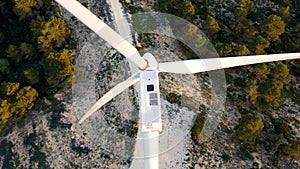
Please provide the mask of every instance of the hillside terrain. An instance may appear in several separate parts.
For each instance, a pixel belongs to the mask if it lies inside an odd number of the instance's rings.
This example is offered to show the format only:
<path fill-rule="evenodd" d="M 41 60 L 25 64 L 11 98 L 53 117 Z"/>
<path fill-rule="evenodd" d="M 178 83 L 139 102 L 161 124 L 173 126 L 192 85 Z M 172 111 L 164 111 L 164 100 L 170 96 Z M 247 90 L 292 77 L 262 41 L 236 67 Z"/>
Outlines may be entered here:
<path fill-rule="evenodd" d="M 73 90 L 77 90 L 83 95 L 89 95 L 85 92 L 94 91 L 93 98 L 85 96 L 87 100 L 94 100 L 128 75 L 128 64 L 124 58 L 118 55 L 98 38 L 84 25 L 59 6 L 55 2 L 38 0 L 0 0 L 0 7 L 0 120 L 0 168 L 6 169 L 13 168 L 126 168 L 130 166 L 134 142 L 126 143 L 116 140 L 114 146 L 126 145 L 125 155 L 119 155 L 101 147 L 100 143 L 104 137 L 110 138 L 110 132 L 98 137 L 96 132 L 92 138 L 86 130 L 94 127 L 87 124 L 82 127 L 76 125 L 78 118 L 73 109 L 77 108 L 83 111 L 90 105 L 85 105 L 79 108 L 75 106 L 77 100 L 72 95 L 72 81 L 76 83 L 76 78 L 86 78 L 86 82 L 95 81 L 96 86 L 91 90 L 80 88 L 73 84 Z M 191 93 L 195 90 L 183 85 L 168 90 L 169 85 L 175 84 L 179 78 L 163 75 L 162 93 L 168 102 L 163 104 L 170 110 L 168 116 L 172 117 L 175 109 L 184 107 L 185 98 L 190 94 L 196 99 L 190 101 L 198 113 L 183 144 L 188 148 L 180 168 L 300 168 L 300 60 L 294 60 L 234 68 L 225 70 L 227 91 L 225 106 L 219 113 L 217 129 L 209 139 L 204 141 L 199 137 L 208 116 L 211 82 L 207 73 L 196 75 L 189 79 L 197 79 L 202 89 L 196 88 L 199 93 Z M 131 14 L 139 12 L 162 12 L 175 15 L 185 19 L 194 24 L 204 32 L 215 47 L 220 57 L 243 55 L 300 52 L 300 11 L 294 8 L 292 0 L 269 0 L 265 1 L 255 0 L 226 0 L 222 1 L 212 0 L 126 0 L 122 2 L 127 12 Z M 127 94 L 118 97 L 124 104 L 114 101 L 103 107 L 103 112 L 108 112 L 105 119 L 115 131 L 132 138 L 136 135 L 138 122 L 136 93 L 131 87 Z M 174 39 L 156 34 L 142 34 L 136 36 L 141 53 L 150 48 L 161 48 L 182 58 L 198 58 L 185 44 Z M 111 12 L 105 1 L 91 0 L 79 0 L 102 19 L 112 25 Z M 90 71 L 97 75 L 96 79 L 89 75 Z M 79 71 L 75 66 L 75 61 L 81 66 Z M 186 30 L 188 34 L 193 35 L 193 30 Z M 122 115 L 121 111 L 130 112 Z M 106 145 L 111 146 L 110 139 Z"/>
<path fill-rule="evenodd" d="M 199 142 L 195 136 L 197 130 L 192 130 L 192 137 L 195 143 L 191 152 L 190 166 L 195 166 L 209 168 L 281 168 L 297 168 L 299 164 L 299 86 L 299 60 L 240 67 L 225 70 L 227 82 L 227 94 L 226 109 L 222 115 L 219 128 L 209 142 Z M 228 56 L 299 52 L 299 12 L 293 6 L 293 1 L 251 1 L 247 0 L 233 1 L 194 1 L 130 1 L 133 3 L 127 3 L 128 10 L 133 13 L 159 11 L 182 17 L 197 25 L 209 38 L 214 45 L 221 57 Z M 151 43 L 141 43 L 145 46 L 150 44 L 159 45 L 158 35 L 150 35 Z"/>

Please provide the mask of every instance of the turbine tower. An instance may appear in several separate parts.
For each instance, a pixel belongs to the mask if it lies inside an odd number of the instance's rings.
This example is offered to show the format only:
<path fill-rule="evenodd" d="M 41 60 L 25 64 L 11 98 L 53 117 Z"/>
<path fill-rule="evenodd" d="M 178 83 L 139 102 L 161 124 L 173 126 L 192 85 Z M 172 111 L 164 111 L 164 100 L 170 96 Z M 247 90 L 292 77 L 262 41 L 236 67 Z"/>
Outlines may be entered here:
<path fill-rule="evenodd" d="M 160 103 L 159 80 L 158 73 L 161 72 L 177 73 L 182 74 L 190 74 L 204 72 L 214 70 L 240 66 L 261 63 L 285 60 L 300 58 L 300 53 L 275 54 L 269 55 L 242 56 L 219 58 L 198 59 L 172 62 L 158 63 L 153 55 L 149 53 L 144 54 L 142 58 L 136 48 L 123 38 L 95 15 L 76 0 L 55 0 L 103 39 L 140 69 L 125 81 L 120 83 L 114 87 L 98 100 L 79 121 L 80 125 L 97 110 L 116 96 L 129 87 L 138 82 L 140 83 L 140 111 L 139 113 L 141 130 L 143 134 L 144 156 L 144 165 L 145 169 L 159 169 L 159 147 L 158 142 L 159 134 L 162 130 L 161 112 Z"/>

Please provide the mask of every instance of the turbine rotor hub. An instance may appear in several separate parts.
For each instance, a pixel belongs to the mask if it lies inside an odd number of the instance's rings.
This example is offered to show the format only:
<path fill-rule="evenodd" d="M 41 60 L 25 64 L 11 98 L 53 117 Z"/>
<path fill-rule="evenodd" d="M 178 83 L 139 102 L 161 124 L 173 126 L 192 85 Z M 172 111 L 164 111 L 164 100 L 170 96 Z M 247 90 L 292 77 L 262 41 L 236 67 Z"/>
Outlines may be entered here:
<path fill-rule="evenodd" d="M 146 53 L 143 55 L 143 59 L 147 62 L 147 66 L 146 64 L 145 68 L 139 68 L 140 71 L 153 70 L 158 70 L 158 65 L 159 65 L 154 56 L 150 53 Z"/>
<path fill-rule="evenodd" d="M 145 67 L 143 68 L 138 67 L 140 68 L 137 68 L 141 71 L 144 71 L 148 69 L 150 67 L 149 62 L 147 59 L 144 59 L 146 62 L 147 63 Z"/>

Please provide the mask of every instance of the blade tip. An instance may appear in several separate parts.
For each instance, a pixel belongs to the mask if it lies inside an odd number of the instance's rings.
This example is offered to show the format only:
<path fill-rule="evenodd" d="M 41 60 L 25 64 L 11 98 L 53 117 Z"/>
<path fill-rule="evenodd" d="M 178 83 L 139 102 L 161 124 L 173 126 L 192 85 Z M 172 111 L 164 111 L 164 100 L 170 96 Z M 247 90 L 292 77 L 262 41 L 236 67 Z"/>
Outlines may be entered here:
<path fill-rule="evenodd" d="M 80 119 L 78 122 L 79 126 L 80 125 L 86 120 L 84 119 Z"/>

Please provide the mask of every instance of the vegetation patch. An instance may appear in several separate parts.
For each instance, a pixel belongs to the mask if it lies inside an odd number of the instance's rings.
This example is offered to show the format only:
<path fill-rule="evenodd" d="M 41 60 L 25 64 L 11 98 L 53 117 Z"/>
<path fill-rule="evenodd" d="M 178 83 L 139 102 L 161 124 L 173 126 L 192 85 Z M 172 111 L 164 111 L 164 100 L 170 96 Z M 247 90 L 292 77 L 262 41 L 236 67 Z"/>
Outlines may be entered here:
<path fill-rule="evenodd" d="M 69 163 L 72 168 L 75 169 L 79 169 L 81 167 L 79 165 L 75 164 L 75 163 L 70 161 Z"/>
<path fill-rule="evenodd" d="M 253 160 L 254 158 L 247 148 L 246 146 L 241 146 L 239 150 L 238 149 L 238 154 L 241 159 L 244 160 Z"/>
<path fill-rule="evenodd" d="M 34 132 L 29 134 L 29 135 L 25 137 L 23 142 L 25 146 L 27 146 L 29 149 L 29 153 L 31 154 L 30 159 L 30 166 L 32 169 L 36 162 L 38 164 L 38 168 L 49 168 L 49 165 L 46 159 L 46 154 L 40 150 L 43 145 L 43 141 L 42 140 L 38 140 L 39 138 L 39 137 L 35 131 Z"/>
<path fill-rule="evenodd" d="M 198 114 L 197 113 L 196 118 L 191 130 L 192 134 L 192 137 L 193 141 L 199 144 L 201 143 L 200 137 L 202 130 L 203 129 L 206 117 L 204 114 Z"/>
<path fill-rule="evenodd" d="M 91 151 L 93 151 L 87 147 L 83 147 L 79 145 L 78 146 L 75 139 L 72 139 L 71 142 L 71 149 L 80 155 L 82 155 L 82 154 L 86 155 Z"/>
<path fill-rule="evenodd" d="M 135 6 L 130 4 L 131 3 L 126 3 L 125 1 L 125 6 L 131 15 L 132 14 L 140 12 L 143 12 L 143 8 L 139 6 Z"/>
<path fill-rule="evenodd" d="M 279 119 L 272 119 L 272 123 L 274 124 L 274 128 L 275 132 L 277 135 L 282 134 L 284 134 L 282 135 L 286 138 L 284 139 L 290 140 L 292 137 L 292 132 L 291 128 L 287 122 L 283 120 Z"/>
<path fill-rule="evenodd" d="M 139 43 L 140 42 L 141 42 L 143 47 L 147 48 L 151 47 L 155 47 L 155 43 L 153 41 L 151 37 L 151 34 L 144 33 L 144 34 L 138 36 Z"/>
<path fill-rule="evenodd" d="M 2 164 L 2 168 L 5 168 L 10 169 L 14 168 L 15 161 L 14 163 L 14 157 L 16 154 L 12 152 L 13 144 L 12 142 L 11 144 L 11 142 L 4 139 L 0 141 L 0 157 L 1 155 L 3 160 Z"/>
<path fill-rule="evenodd" d="M 263 119 L 259 116 L 252 114 L 242 114 L 242 118 L 240 119 L 239 123 L 236 128 L 237 133 L 240 140 L 245 141 L 250 144 L 255 144 L 255 141 L 257 137 L 261 136 L 262 131 L 264 127 Z"/>
<path fill-rule="evenodd" d="M 0 30 L 0 108 L 0 127 L 3 127 L 9 120 L 15 116 L 23 116 L 25 113 L 34 108 L 35 103 L 41 98 L 50 96 L 59 90 L 69 86 L 73 78 L 74 63 L 74 57 L 70 49 L 66 49 L 72 44 L 71 36 L 71 30 L 67 25 L 64 20 L 58 17 L 53 14 L 53 8 L 51 1 L 13 0 L 11 1 L 1 1 L 2 10 L 0 12 L 1 21 Z"/>
<path fill-rule="evenodd" d="M 231 157 L 229 154 L 226 153 L 223 153 L 221 156 L 222 159 L 227 162 L 228 161 L 232 158 Z"/>

